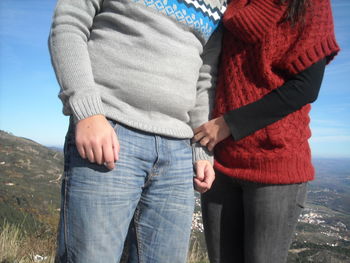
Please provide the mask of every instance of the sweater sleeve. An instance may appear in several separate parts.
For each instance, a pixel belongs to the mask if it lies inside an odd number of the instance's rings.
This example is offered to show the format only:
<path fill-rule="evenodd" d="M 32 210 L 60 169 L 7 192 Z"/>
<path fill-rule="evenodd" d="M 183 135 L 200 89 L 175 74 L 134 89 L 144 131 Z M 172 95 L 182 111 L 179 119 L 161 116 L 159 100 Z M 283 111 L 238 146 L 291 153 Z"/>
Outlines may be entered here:
<path fill-rule="evenodd" d="M 65 114 L 69 114 L 73 116 L 76 121 L 98 114 L 104 114 L 101 98 L 95 85 L 87 44 L 89 39 L 94 17 L 100 10 L 103 0 L 59 0 L 56 7 L 51 28 L 49 39 L 49 49 L 53 66 L 61 89 L 59 95 L 64 105 L 69 105 L 70 112 L 65 112 Z"/>
<path fill-rule="evenodd" d="M 230 129 L 234 140 L 237 141 L 271 124 L 296 111 L 308 103 L 314 102 L 317 98 L 323 77 L 324 72 L 327 61 L 325 57 L 319 61 L 293 77 L 280 87 L 274 90 L 257 101 L 234 110 L 230 111 L 223 116 Z"/>
<path fill-rule="evenodd" d="M 253 43 L 261 39 L 271 26 L 272 25 L 274 26 L 282 17 L 286 10 L 285 5 L 278 4 L 273 0 L 252 0 L 248 3 L 242 6 L 242 2 L 248 2 L 245 0 L 232 0 L 228 6 L 223 18 L 223 22 L 226 28 L 233 34 L 244 41 L 249 43 Z"/>
<path fill-rule="evenodd" d="M 196 104 L 194 108 L 189 112 L 190 120 L 190 124 L 193 129 L 198 127 L 210 119 L 210 113 L 213 107 L 215 89 L 217 78 L 218 65 L 221 48 L 222 33 L 223 31 L 222 25 L 219 25 L 216 30 L 205 45 L 202 55 L 201 55 L 203 63 L 200 69 L 199 76 L 197 84 L 197 91 Z M 198 160 L 208 160 L 213 164 L 213 154 L 208 151 L 206 147 L 202 147 L 198 142 L 192 146 L 193 150 L 193 158 L 194 162 Z"/>

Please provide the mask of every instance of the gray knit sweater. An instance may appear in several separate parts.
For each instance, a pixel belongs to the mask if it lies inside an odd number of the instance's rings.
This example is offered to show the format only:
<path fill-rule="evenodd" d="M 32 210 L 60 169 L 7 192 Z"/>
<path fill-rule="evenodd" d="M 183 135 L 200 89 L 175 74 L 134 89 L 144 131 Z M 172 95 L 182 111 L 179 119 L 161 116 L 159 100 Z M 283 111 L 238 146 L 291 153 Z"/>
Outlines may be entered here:
<path fill-rule="evenodd" d="M 179 138 L 189 138 L 193 136 L 192 128 L 196 128 L 208 120 L 215 82 L 221 43 L 221 30 L 216 30 L 226 5 L 220 0 L 59 0 L 56 7 L 49 40 L 49 46 L 53 65 L 61 88 L 59 96 L 63 103 L 64 114 L 73 116 L 77 121 L 96 114 L 100 114 L 137 129 L 161 135 Z M 194 160 L 211 159 L 210 154 L 200 147 L 194 147 Z"/>

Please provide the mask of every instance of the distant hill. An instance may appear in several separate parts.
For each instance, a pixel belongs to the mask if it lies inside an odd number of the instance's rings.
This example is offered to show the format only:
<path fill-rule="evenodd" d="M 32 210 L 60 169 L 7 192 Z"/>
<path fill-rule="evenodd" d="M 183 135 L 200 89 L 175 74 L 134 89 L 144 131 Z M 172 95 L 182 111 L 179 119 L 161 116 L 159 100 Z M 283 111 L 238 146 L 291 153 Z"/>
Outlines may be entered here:
<path fill-rule="evenodd" d="M 330 208 L 335 211 L 344 212 L 342 213 L 350 214 L 350 159 L 317 159 L 313 161 L 316 168 L 316 179 L 310 185 L 310 190 L 308 196 L 310 201 L 314 204 L 323 205 Z M 350 221 L 348 226 L 350 227 Z"/>
<path fill-rule="evenodd" d="M 57 225 L 60 203 L 60 180 L 63 174 L 63 154 L 61 149 L 49 148 L 28 139 L 17 137 L 0 130 L 0 224 L 3 220 L 19 224 L 28 231 L 34 231 L 38 229 L 48 229 L 44 226 L 50 225 L 52 230 L 46 234 L 55 235 L 53 230 Z M 310 262 L 341 263 L 350 262 L 350 160 L 332 159 L 315 159 L 314 163 L 316 170 L 316 180 L 309 184 L 308 199 L 307 205 L 300 219 L 289 256 L 288 262 Z M 200 202 L 197 194 L 196 211 L 193 222 L 192 249 L 205 257 L 205 247 L 200 212 Z"/>
<path fill-rule="evenodd" d="M 350 159 L 315 159 L 313 161 L 316 171 L 316 179 L 309 183 L 308 199 L 307 204 L 300 218 L 292 248 L 288 262 L 324 262 L 341 263 L 350 262 Z"/>
<path fill-rule="evenodd" d="M 52 221 L 51 214 L 57 215 L 60 201 L 59 200 L 60 178 L 63 173 L 63 153 L 55 150 L 50 149 L 31 140 L 15 136 L 0 130 L 0 219 L 23 224 L 29 229 L 34 229 L 44 222 L 48 222 Z"/>
<path fill-rule="evenodd" d="M 55 151 L 62 152 L 63 154 L 63 147 L 52 146 L 48 146 L 48 148 Z"/>
<path fill-rule="evenodd" d="M 288 263 L 310 262 L 325 263 L 350 263 L 350 159 L 317 159 L 313 161 L 316 171 L 316 179 L 308 184 L 308 199 L 304 210 L 301 215 L 290 251 L 288 259 Z M 201 222 L 196 223 L 195 234 L 193 238 L 201 243 L 201 249 L 205 252 L 205 246 Z M 200 210 L 198 197 L 196 211 Z M 199 212 L 196 212 L 196 218 L 198 220 Z"/>

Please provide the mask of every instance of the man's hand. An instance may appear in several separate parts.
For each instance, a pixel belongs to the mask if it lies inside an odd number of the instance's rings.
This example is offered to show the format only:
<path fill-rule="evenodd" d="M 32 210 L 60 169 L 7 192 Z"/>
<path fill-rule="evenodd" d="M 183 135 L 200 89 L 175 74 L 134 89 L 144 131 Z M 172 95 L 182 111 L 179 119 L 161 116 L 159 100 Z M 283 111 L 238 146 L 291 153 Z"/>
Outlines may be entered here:
<path fill-rule="evenodd" d="M 215 173 L 212 165 L 209 161 L 205 160 L 200 160 L 195 163 L 196 176 L 194 179 L 194 186 L 195 188 L 198 192 L 203 193 L 210 189 L 214 180 L 215 180 Z"/>
<path fill-rule="evenodd" d="M 76 140 L 76 145 L 79 153 L 83 159 L 87 158 L 91 163 L 105 164 L 108 169 L 112 169 L 115 167 L 115 163 L 118 159 L 119 150 L 120 148 L 118 140 L 116 134 L 114 130 L 103 115 L 95 115 L 79 121 L 76 126 L 75 136 Z"/>
<path fill-rule="evenodd" d="M 202 146 L 206 146 L 210 152 L 211 151 L 213 150 L 216 144 L 230 136 L 231 132 L 223 117 L 218 117 L 220 118 L 217 118 L 207 122 L 194 130 L 194 138 L 191 140 L 194 142 L 199 142 Z"/>

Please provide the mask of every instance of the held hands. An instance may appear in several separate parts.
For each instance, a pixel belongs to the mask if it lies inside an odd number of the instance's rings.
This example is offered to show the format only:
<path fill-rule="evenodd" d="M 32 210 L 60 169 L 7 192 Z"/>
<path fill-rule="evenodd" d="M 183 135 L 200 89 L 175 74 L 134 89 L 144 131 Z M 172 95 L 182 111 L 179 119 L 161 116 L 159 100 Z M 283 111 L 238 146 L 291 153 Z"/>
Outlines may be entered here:
<path fill-rule="evenodd" d="M 231 132 L 223 117 L 219 117 L 217 118 L 209 121 L 194 130 L 194 134 L 193 142 L 199 142 L 202 146 L 206 146 L 210 152 L 211 151 L 213 150 L 216 144 L 230 136 Z"/>
<path fill-rule="evenodd" d="M 208 122 L 195 129 L 194 130 L 194 136 L 192 140 L 194 142 L 199 142 L 202 146 L 207 147 L 209 151 L 213 150 L 216 144 L 228 137 L 231 133 L 230 130 L 223 117 L 219 117 Z M 215 173 L 212 165 L 209 161 L 205 160 L 200 160 L 195 163 L 196 176 L 194 179 L 194 184 L 195 188 L 198 192 L 203 193 L 210 189 L 212 184 L 215 179 Z"/>
<path fill-rule="evenodd" d="M 203 193 L 210 189 L 215 178 L 215 173 L 212 165 L 209 161 L 205 160 L 200 160 L 195 163 L 196 176 L 194 179 L 194 186 L 197 191 L 201 193 Z"/>
<path fill-rule="evenodd" d="M 115 167 L 115 163 L 118 159 L 119 150 L 120 148 L 118 140 L 116 134 L 114 130 L 103 115 L 95 115 L 82 120 L 77 123 L 75 132 L 76 142 L 77 149 L 80 155 L 84 159 L 88 159 L 91 163 L 105 164 L 108 169 L 112 169 Z"/>

